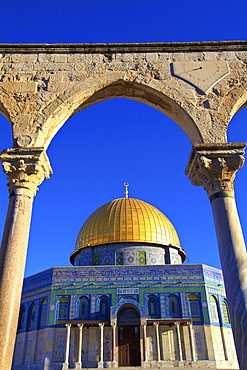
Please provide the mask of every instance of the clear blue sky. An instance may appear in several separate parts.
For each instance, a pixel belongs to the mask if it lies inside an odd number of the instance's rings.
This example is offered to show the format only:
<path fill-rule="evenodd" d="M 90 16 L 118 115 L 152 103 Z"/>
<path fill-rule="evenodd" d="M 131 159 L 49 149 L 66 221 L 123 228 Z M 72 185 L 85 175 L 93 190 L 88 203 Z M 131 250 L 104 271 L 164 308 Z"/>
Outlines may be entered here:
<path fill-rule="evenodd" d="M 163 211 L 176 227 L 181 240 L 182 247 L 186 250 L 190 263 L 204 263 L 220 268 L 217 245 L 210 205 L 204 190 L 191 185 L 184 172 L 191 148 L 190 142 L 178 126 L 163 114 L 144 104 L 124 99 L 114 99 L 96 105 L 85 110 L 69 120 L 55 137 L 47 150 L 54 172 L 51 178 L 43 183 L 35 199 L 26 270 L 26 276 L 54 266 L 69 266 L 68 258 L 73 250 L 79 229 L 88 216 L 101 205 L 113 199 L 123 196 L 123 182 L 128 181 L 130 185 L 130 196 L 145 200 Z M 143 0 L 57 1 L 20 1 L 12 0 L 5 3 L 1 10 L 0 43 L 93 43 L 205 41 L 232 40 L 247 40 L 246 22 L 247 1 L 215 1 Z M 237 174 L 236 185 L 237 201 L 243 229 L 247 229 L 246 187 L 247 165 Z M 247 141 L 247 110 L 243 109 L 232 120 L 229 130 L 229 141 Z M 8 197 L 5 175 L 0 171 L 0 228 L 3 228 L 8 201 Z M 1 115 L 0 120 L 0 150 L 11 147 L 10 125 Z"/>

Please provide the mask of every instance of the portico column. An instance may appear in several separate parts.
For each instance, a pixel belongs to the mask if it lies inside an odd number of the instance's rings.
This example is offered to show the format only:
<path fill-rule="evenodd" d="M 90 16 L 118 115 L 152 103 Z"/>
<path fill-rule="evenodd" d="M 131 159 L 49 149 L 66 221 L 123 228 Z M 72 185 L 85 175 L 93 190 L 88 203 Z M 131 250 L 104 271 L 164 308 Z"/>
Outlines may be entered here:
<path fill-rule="evenodd" d="M 159 332 L 159 324 L 158 322 L 154 322 L 153 324 L 155 328 L 156 344 L 157 358 L 157 362 L 160 362 L 161 361 L 160 354 L 160 347 Z"/>
<path fill-rule="evenodd" d="M 234 337 L 240 369 L 243 370 L 247 369 L 247 258 L 245 245 L 236 205 L 234 195 L 234 179 L 237 170 L 243 166 L 245 144 L 239 143 L 230 143 L 228 144 L 194 145 L 187 167 L 186 172 L 194 185 L 203 185 L 208 194 L 211 203 L 216 231 L 221 262 L 224 278 L 225 285 Z"/>
<path fill-rule="evenodd" d="M 77 324 L 79 330 L 78 351 L 78 360 L 76 364 L 76 369 L 80 369 L 81 367 L 82 361 L 81 357 L 82 353 L 82 337 L 83 323 L 79 323 L 81 324 Z"/>
<path fill-rule="evenodd" d="M 141 325 L 143 329 L 143 362 L 147 362 L 147 339 L 146 328 L 147 326 L 146 319 L 141 319 Z"/>
<path fill-rule="evenodd" d="M 0 295 L 1 299 L 0 310 L 0 370 L 10 370 L 11 366 L 18 320 L 21 295 L 24 273 L 28 241 L 33 199 L 36 193 L 38 185 L 52 173 L 48 158 L 42 148 L 19 149 L 7 149 L 0 153 L 0 159 L 4 171 L 7 175 L 9 191 L 9 203 L 0 252 Z"/>
<path fill-rule="evenodd" d="M 100 328 L 100 342 L 99 359 L 98 368 L 103 368 L 103 357 L 104 351 L 103 353 L 104 348 L 103 344 L 104 338 L 103 334 L 105 333 L 103 333 L 104 327 L 104 323 L 100 323 L 98 324 Z"/>
<path fill-rule="evenodd" d="M 177 336 L 178 349 L 178 353 L 179 357 L 178 361 L 183 361 L 182 350 L 181 340 L 180 329 L 180 323 L 178 322 L 173 323 L 175 324 Z"/>
<path fill-rule="evenodd" d="M 65 324 L 65 325 L 67 329 L 66 345 L 65 356 L 65 363 L 64 361 L 62 369 L 64 370 L 68 369 L 69 361 L 69 356 L 70 342 L 70 338 L 71 324 Z"/>
<path fill-rule="evenodd" d="M 188 322 L 187 325 L 188 325 L 189 333 L 190 342 L 191 348 L 191 359 L 192 361 L 196 361 L 196 350 L 194 336 L 192 324 L 192 322 Z"/>
<path fill-rule="evenodd" d="M 113 366 L 116 364 L 116 322 L 114 321 L 115 322 L 111 322 L 112 332 L 112 362 L 114 363 Z"/>

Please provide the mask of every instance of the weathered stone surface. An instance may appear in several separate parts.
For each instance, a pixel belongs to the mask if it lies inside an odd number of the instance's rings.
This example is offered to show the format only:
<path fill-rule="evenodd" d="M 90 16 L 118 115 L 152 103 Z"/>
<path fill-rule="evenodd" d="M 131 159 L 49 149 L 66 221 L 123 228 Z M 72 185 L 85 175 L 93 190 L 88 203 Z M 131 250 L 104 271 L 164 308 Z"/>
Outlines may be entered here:
<path fill-rule="evenodd" d="M 200 143 L 226 142 L 226 132 L 228 124 L 233 115 L 245 104 L 246 99 L 247 43 L 242 41 L 233 41 L 229 42 L 182 43 L 166 44 L 162 43 L 146 44 L 96 44 L 14 45 L 0 44 L 0 109 L 13 125 L 14 144 L 18 146 L 18 136 L 30 135 L 32 142 L 31 146 L 47 146 L 57 131 L 70 116 L 88 106 L 113 97 L 133 98 L 160 110 L 174 120 L 185 132 L 193 144 Z M 230 72 L 204 95 L 196 86 L 172 75 L 172 62 L 194 62 L 227 61 Z"/>

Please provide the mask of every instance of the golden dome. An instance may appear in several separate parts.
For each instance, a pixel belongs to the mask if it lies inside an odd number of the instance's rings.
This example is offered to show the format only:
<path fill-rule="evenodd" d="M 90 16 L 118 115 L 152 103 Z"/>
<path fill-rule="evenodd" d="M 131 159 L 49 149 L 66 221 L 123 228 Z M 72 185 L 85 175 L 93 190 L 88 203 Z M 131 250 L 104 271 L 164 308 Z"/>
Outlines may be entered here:
<path fill-rule="evenodd" d="M 120 243 L 132 243 L 132 242 L 157 244 L 167 246 L 173 246 L 178 250 L 184 261 L 185 253 L 180 247 L 179 239 L 176 231 L 174 227 L 167 217 L 163 213 L 153 206 L 141 200 L 132 198 L 119 198 L 103 205 L 99 208 L 86 220 L 81 229 L 78 236 L 75 250 L 70 257 L 72 262 L 76 254 L 83 248 L 100 245 Z"/>

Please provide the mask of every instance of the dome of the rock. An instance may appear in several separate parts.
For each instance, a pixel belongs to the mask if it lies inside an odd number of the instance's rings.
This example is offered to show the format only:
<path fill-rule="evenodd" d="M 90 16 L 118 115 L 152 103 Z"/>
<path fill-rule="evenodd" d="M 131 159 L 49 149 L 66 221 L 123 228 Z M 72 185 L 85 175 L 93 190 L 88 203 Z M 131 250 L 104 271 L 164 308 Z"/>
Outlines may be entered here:
<path fill-rule="evenodd" d="M 155 207 L 141 200 L 132 198 L 119 198 L 105 204 L 99 208 L 86 220 L 81 229 L 78 236 L 75 250 L 71 256 L 72 264 L 76 255 L 85 248 L 111 244 L 128 243 L 149 244 L 176 248 L 184 261 L 186 253 L 181 249 L 178 235 L 173 225 L 165 215 Z"/>

